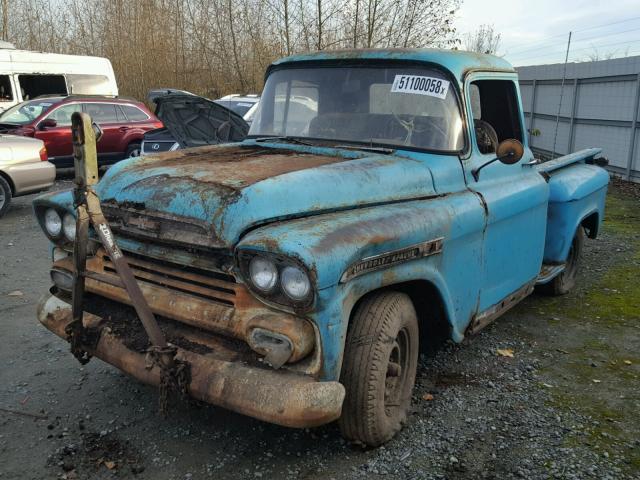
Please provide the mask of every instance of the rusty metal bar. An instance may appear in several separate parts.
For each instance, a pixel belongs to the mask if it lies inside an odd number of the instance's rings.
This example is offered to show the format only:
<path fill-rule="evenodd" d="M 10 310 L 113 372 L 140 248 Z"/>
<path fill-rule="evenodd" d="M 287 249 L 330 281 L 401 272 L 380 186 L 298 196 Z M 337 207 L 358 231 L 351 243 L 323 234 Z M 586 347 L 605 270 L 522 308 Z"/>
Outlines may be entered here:
<path fill-rule="evenodd" d="M 89 217 L 84 205 L 78 205 L 77 209 L 76 226 L 76 237 L 73 248 L 73 260 L 74 264 L 73 277 L 72 302 L 73 322 L 81 322 L 83 317 L 83 302 L 85 287 L 85 277 L 82 273 L 86 271 L 86 262 L 88 237 Z"/>
<path fill-rule="evenodd" d="M 92 224 L 111 260 L 125 288 L 151 342 L 155 346 L 163 348 L 167 346 L 165 336 L 158 325 L 152 312 L 122 252 L 115 242 L 113 234 L 100 208 L 99 199 L 93 190 L 89 189 L 86 196 L 89 215 Z"/>
<path fill-rule="evenodd" d="M 173 355 L 168 353 L 166 339 L 142 293 L 122 252 L 115 242 L 113 234 L 102 212 L 99 199 L 93 187 L 98 181 L 97 151 L 96 147 L 97 137 L 91 119 L 87 114 L 77 112 L 72 115 L 72 130 L 74 149 L 75 180 L 76 186 L 74 193 L 77 215 L 76 241 L 74 245 L 74 258 L 73 319 L 81 321 L 83 314 L 82 303 L 84 294 L 89 221 L 93 226 L 109 256 L 152 344 L 163 352 L 160 358 L 165 366 L 170 367 L 173 363 Z"/>
<path fill-rule="evenodd" d="M 79 113 L 72 115 L 72 137 L 75 173 L 74 201 L 76 208 L 76 237 L 73 250 L 74 271 L 73 276 L 72 304 L 73 320 L 79 326 L 83 316 L 83 301 L 85 286 L 83 273 L 86 269 L 89 218 L 84 200 L 88 186 L 97 183 L 98 176 L 97 163 L 96 137 L 88 115 L 83 118 Z M 95 164 L 95 169 L 90 168 Z"/>

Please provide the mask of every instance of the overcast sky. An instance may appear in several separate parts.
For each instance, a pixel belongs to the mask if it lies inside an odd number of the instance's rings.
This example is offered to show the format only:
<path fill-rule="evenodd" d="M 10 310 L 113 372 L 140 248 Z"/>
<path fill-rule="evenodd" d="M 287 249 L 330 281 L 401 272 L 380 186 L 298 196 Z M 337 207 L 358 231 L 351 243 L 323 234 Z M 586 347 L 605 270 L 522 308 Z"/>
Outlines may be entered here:
<path fill-rule="evenodd" d="M 516 65 L 522 65 L 564 62 L 565 53 L 569 31 L 573 31 L 569 61 L 587 60 L 587 55 L 597 52 L 600 57 L 613 52 L 614 56 L 640 55 L 640 0 L 465 0 L 457 14 L 456 27 L 462 34 L 474 30 L 479 24 L 493 24 L 502 37 L 498 53 Z"/>

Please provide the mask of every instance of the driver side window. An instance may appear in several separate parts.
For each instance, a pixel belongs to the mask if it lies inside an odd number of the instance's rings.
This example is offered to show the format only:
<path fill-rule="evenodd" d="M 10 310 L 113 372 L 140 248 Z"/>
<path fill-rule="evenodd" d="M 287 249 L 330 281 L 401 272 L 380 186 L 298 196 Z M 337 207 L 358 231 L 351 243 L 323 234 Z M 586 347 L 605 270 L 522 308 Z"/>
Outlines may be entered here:
<path fill-rule="evenodd" d="M 477 146 L 481 153 L 486 154 L 495 153 L 498 144 L 504 140 L 511 139 L 522 141 L 522 133 L 518 100 L 515 84 L 509 80 L 479 80 L 471 83 L 469 93 L 469 97 L 472 113 Z"/>

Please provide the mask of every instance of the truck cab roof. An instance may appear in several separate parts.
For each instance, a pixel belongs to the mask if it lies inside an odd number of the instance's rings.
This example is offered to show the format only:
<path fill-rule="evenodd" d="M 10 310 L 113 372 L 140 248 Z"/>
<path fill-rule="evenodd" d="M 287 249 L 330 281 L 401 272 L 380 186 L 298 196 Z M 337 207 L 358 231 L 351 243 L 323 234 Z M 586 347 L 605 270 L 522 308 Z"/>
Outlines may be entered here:
<path fill-rule="evenodd" d="M 468 72 L 477 70 L 515 73 L 515 70 L 511 64 L 502 58 L 493 55 L 457 50 L 439 49 L 348 49 L 342 50 L 322 51 L 298 54 L 280 59 L 272 63 L 267 73 L 272 69 L 283 65 L 301 62 L 338 62 L 343 61 L 350 62 L 360 60 L 400 61 L 421 62 L 438 65 L 450 71 L 460 83 Z"/>

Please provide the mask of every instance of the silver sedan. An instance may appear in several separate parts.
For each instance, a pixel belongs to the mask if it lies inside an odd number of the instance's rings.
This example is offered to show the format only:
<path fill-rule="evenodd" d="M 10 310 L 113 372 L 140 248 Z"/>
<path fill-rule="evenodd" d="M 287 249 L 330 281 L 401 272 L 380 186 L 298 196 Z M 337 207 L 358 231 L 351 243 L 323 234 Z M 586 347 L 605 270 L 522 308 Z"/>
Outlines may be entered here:
<path fill-rule="evenodd" d="M 56 170 L 54 165 L 48 162 L 46 150 L 42 141 L 37 139 L 19 136 L 0 134 L 0 217 L 6 212 L 13 197 L 36 192 L 49 188 L 55 180 Z"/>

